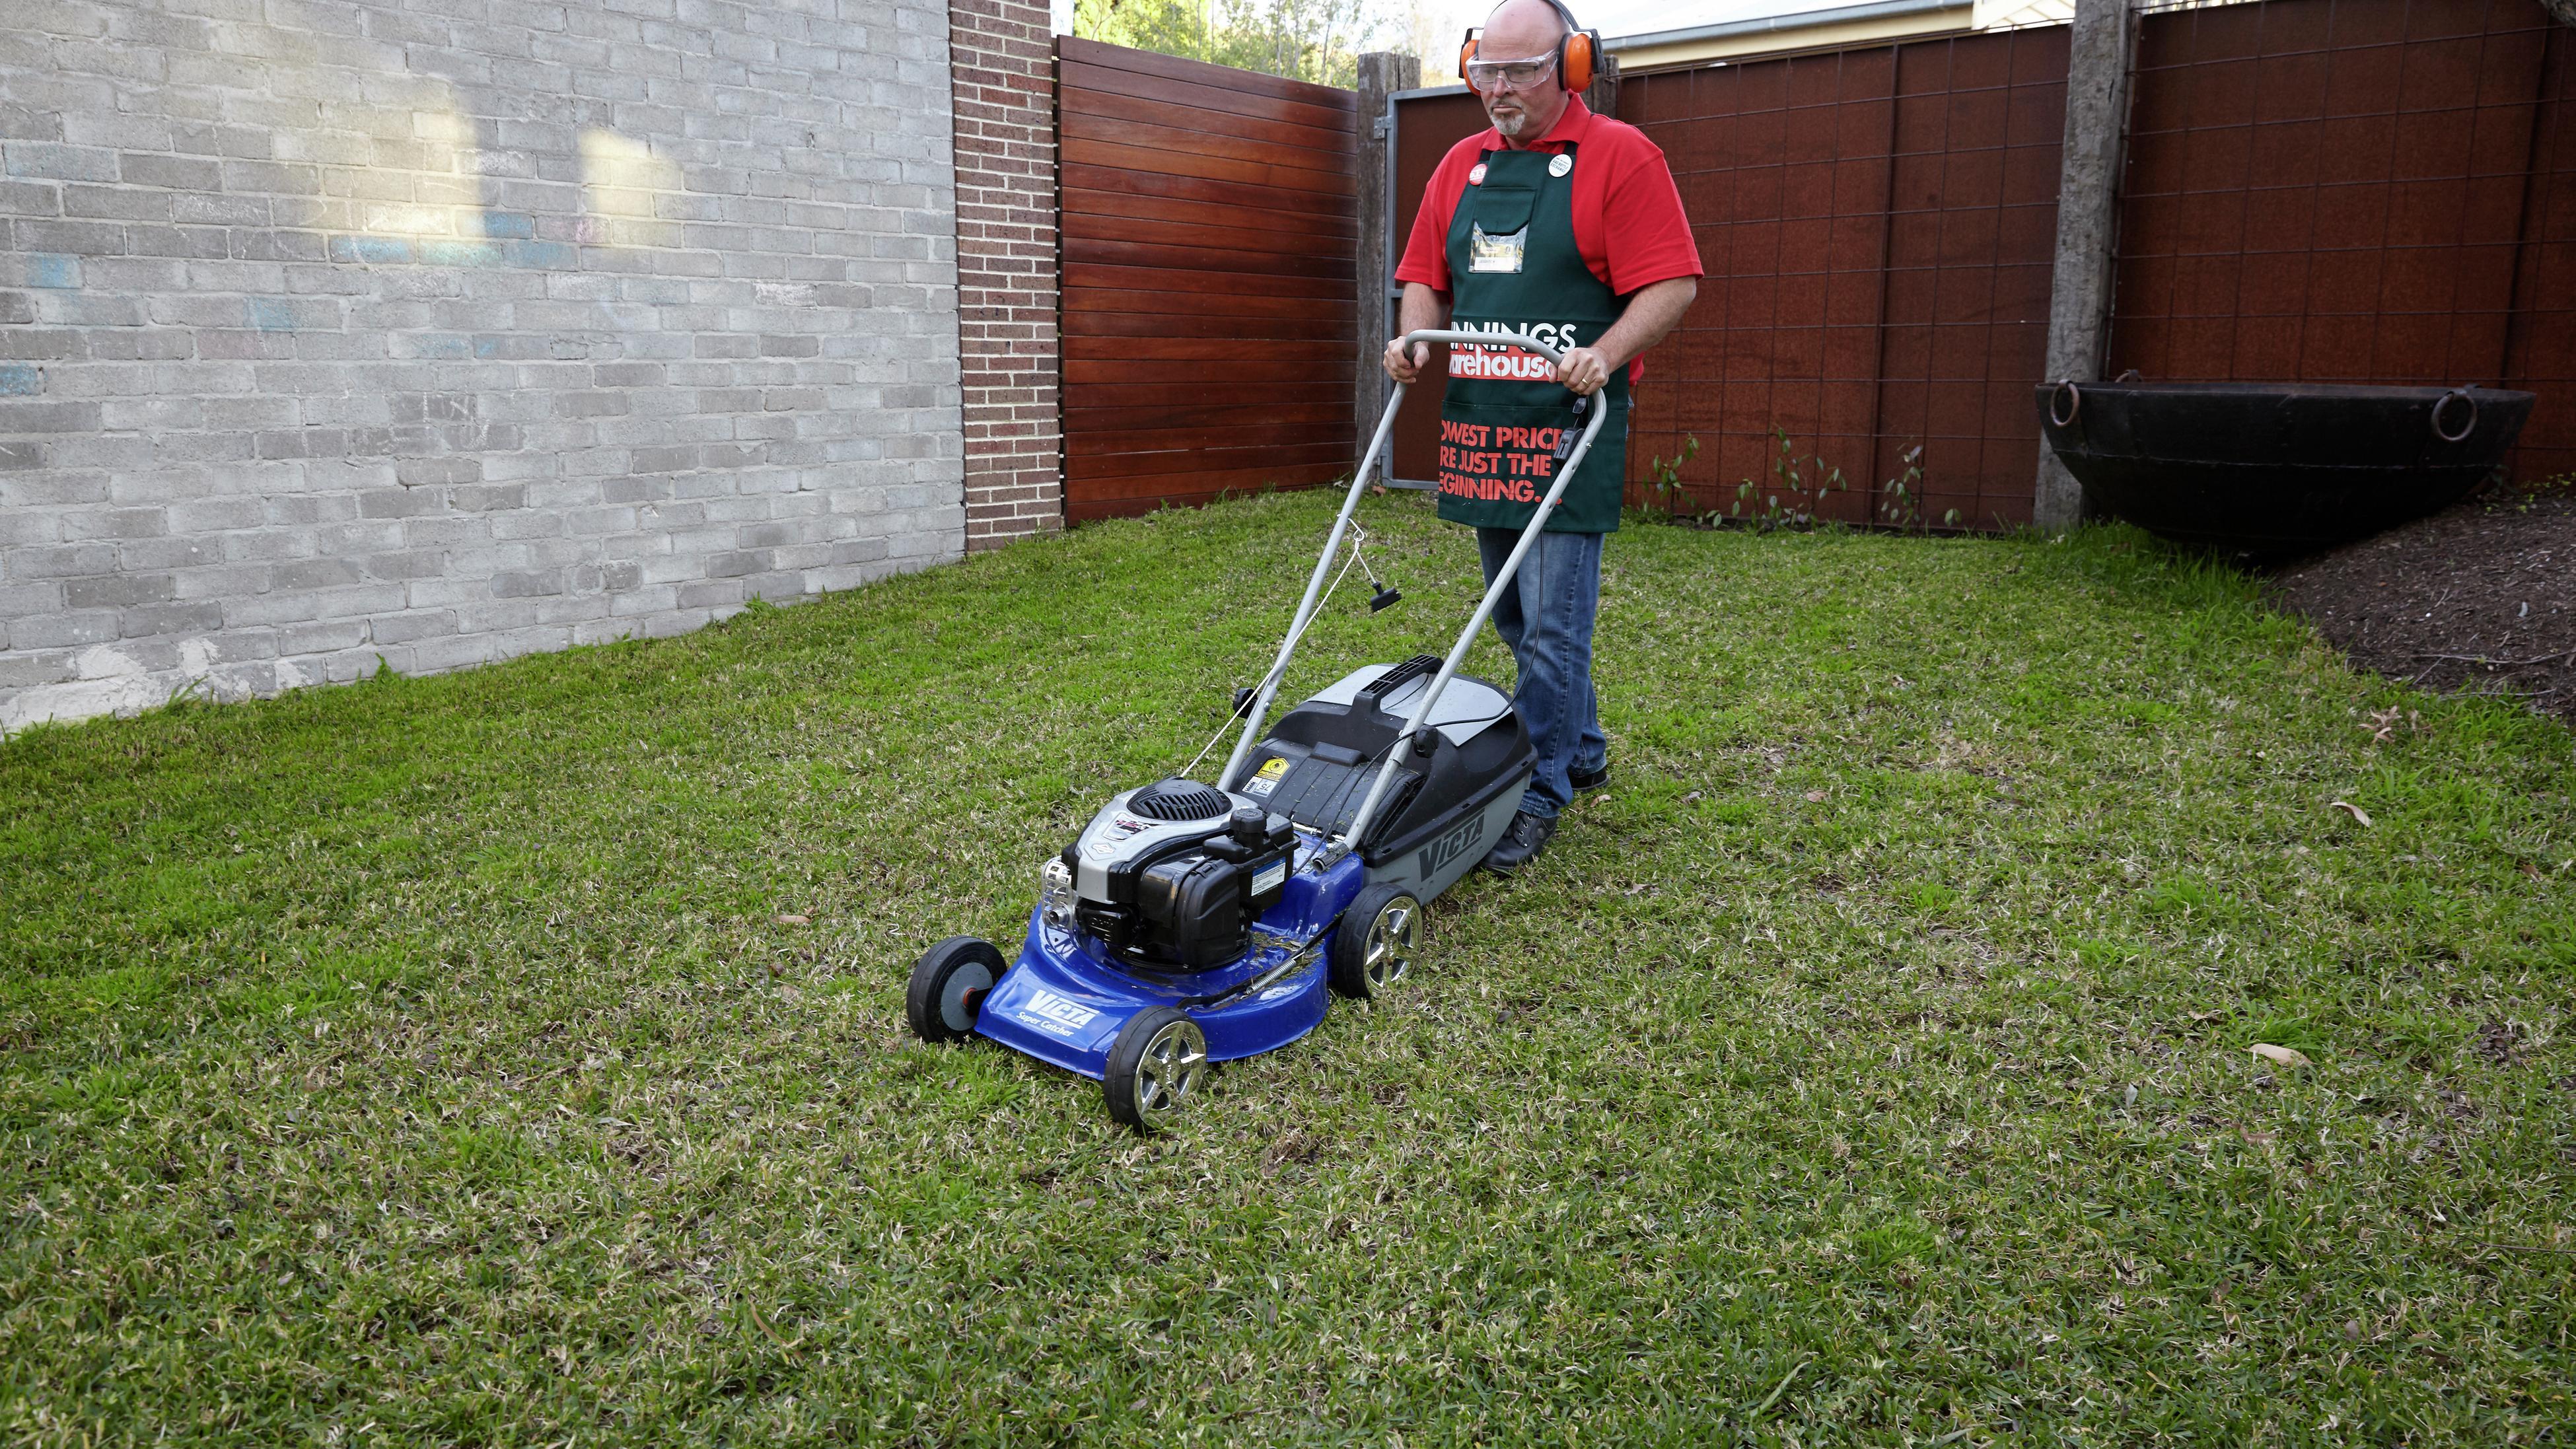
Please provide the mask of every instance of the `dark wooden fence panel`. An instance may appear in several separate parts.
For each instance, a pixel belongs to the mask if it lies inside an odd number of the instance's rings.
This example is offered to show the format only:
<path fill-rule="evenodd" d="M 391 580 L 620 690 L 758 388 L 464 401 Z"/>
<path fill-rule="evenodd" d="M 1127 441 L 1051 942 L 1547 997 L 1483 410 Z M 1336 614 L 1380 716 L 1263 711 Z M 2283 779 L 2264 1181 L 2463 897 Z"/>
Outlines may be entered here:
<path fill-rule="evenodd" d="M 1269 488 L 1309 486 L 1346 475 L 1355 458 L 1350 412 L 1356 219 L 1351 177 L 1354 107 L 1352 93 L 1066 37 L 1058 42 L 1066 500 L 1070 523 Z"/>
<path fill-rule="evenodd" d="M 1838 469 L 1846 488 L 1822 496 L 1821 514 L 1856 522 L 1892 521 L 1883 486 L 1920 446 L 1926 478 L 1903 505 L 1926 522 L 2003 527 L 2029 520 L 2038 443 L 2028 398 L 2043 369 L 2068 33 L 2055 27 L 1835 52 L 1633 78 L 1622 84 L 1621 112 L 1667 152 L 1709 271 L 1697 301 L 1677 331 L 1649 354 L 1630 446 L 1631 501 L 1656 507 L 1732 510 L 1749 480 L 1748 513 L 1791 498 L 1778 466 L 1784 437 L 1806 488 Z M 1656 490 L 1654 460 L 1677 458 L 1696 440 L 1672 497 Z"/>
<path fill-rule="evenodd" d="M 2565 64 L 2550 61 L 2570 37 L 2529 0 L 2271 0 L 2256 4 L 2150 14 L 2143 23 L 2122 214 L 2111 366 L 2156 378 L 2497 384 L 2535 367 L 2548 377 L 2516 471 L 2551 473 L 2576 464 L 2566 423 L 2548 398 L 2568 381 L 2567 233 L 2551 212 L 2569 181 Z"/>
<path fill-rule="evenodd" d="M 2517 476 L 2529 479 L 2576 474 L 2576 32 L 2562 28 L 2550 33 L 2537 111 L 2504 379 L 2506 386 L 2534 391 L 2540 397 L 2511 462 Z"/>
<path fill-rule="evenodd" d="M 1864 478 L 1878 447 L 1879 378 L 1898 64 L 1893 47 L 1631 79 L 1623 88 L 1622 110 L 1666 151 L 1707 270 L 1698 299 L 1675 333 L 1649 355 L 1629 449 L 1636 502 L 1687 510 L 1731 506 L 1740 480 L 1769 485 L 1777 426 L 1807 455 L 1821 454 Z M 1680 467 L 1682 493 L 1667 498 L 1647 487 L 1654 458 L 1676 458 L 1693 439 L 1699 453 Z M 1865 517 L 1867 499 L 1845 495 L 1828 506 L 1836 517 Z"/>

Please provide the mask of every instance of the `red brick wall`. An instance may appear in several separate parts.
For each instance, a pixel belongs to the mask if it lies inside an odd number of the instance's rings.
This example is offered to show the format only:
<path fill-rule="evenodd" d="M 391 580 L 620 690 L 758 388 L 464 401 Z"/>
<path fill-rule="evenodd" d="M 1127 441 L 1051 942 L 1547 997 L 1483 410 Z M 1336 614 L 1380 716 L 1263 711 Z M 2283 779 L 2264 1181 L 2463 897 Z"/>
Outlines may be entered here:
<path fill-rule="evenodd" d="M 950 57 L 957 192 L 957 259 L 968 550 L 979 550 L 1063 526 L 1057 262 L 1054 68 L 1048 6 L 1040 0 L 950 0 Z"/>

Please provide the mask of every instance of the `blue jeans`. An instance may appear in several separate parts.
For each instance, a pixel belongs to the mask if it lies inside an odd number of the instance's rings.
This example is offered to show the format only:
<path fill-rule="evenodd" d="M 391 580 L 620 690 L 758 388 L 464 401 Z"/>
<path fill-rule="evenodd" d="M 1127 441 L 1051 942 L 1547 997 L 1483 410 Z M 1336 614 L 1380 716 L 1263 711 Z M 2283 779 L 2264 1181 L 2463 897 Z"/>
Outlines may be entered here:
<path fill-rule="evenodd" d="M 1525 559 L 1512 587 L 1498 599 L 1491 621 L 1514 655 L 1518 673 L 1512 702 L 1537 751 L 1536 769 L 1519 808 L 1533 815 L 1556 817 L 1573 799 L 1569 775 L 1574 770 L 1598 771 L 1606 766 L 1606 740 L 1599 727 L 1591 669 L 1593 633 L 1597 615 L 1603 534 L 1542 532 Z M 1521 533 L 1518 529 L 1477 528 L 1483 573 L 1488 586 L 1507 560 Z"/>

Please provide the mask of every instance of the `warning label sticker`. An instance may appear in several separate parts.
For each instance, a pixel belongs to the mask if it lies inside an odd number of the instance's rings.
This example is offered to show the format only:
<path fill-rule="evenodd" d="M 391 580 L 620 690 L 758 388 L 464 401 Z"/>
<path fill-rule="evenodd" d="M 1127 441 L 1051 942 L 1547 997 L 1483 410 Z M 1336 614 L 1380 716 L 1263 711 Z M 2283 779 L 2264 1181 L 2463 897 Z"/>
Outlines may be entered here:
<path fill-rule="evenodd" d="M 1269 796 L 1287 770 L 1288 761 L 1283 758 L 1275 757 L 1265 761 L 1252 778 L 1244 784 L 1245 793 L 1256 796 Z"/>

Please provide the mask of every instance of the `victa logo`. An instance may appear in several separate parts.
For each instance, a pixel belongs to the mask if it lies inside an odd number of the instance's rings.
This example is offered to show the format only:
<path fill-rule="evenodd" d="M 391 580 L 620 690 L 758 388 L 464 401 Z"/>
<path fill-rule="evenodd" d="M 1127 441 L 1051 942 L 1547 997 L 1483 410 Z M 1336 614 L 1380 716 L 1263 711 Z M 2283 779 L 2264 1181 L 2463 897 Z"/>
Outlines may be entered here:
<path fill-rule="evenodd" d="M 1434 841 L 1419 852 L 1418 862 L 1420 874 L 1427 879 L 1468 850 L 1481 843 L 1486 827 L 1486 815 L 1481 812 Z"/>
<path fill-rule="evenodd" d="M 1047 990 L 1037 989 L 1015 1012 L 1023 1022 L 1054 1034 L 1063 1035 L 1086 1026 L 1098 1017 L 1101 1013 Z"/>

